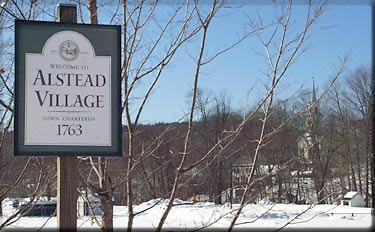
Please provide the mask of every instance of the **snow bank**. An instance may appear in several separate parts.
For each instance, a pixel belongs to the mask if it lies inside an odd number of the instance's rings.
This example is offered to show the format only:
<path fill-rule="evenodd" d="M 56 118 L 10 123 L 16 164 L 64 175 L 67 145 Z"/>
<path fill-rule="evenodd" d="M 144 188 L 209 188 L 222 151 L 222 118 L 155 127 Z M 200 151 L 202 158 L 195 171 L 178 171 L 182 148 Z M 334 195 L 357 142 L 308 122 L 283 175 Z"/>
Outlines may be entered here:
<path fill-rule="evenodd" d="M 337 205 L 315 205 L 277 204 L 264 200 L 256 204 L 250 204 L 245 206 L 235 228 L 279 228 L 287 225 L 286 228 L 368 228 L 372 225 L 371 212 L 371 208 L 362 208 Z M 196 229 L 202 227 L 206 227 L 212 229 L 219 228 L 223 229 L 228 228 L 239 205 L 237 204 L 216 205 L 211 202 L 192 204 L 188 202 L 177 199 L 173 203 L 178 206 L 173 207 L 165 223 L 165 228 L 180 229 Z M 134 219 L 134 228 L 140 228 L 152 229 L 157 226 L 161 216 L 168 204 L 168 199 L 154 199 L 135 206 L 134 208 L 135 212 L 139 212 Z M 43 226 L 48 229 L 56 228 L 57 224 L 56 217 L 24 217 L 7 228 L 39 228 Z M 114 206 L 114 227 L 122 230 L 126 228 L 127 224 L 127 206 Z M 95 223 L 91 223 L 91 219 L 88 215 L 77 220 L 78 230 L 95 229 L 99 228 Z M 4 217 L 0 217 L 0 223 L 5 220 L 12 210 L 11 198 L 3 201 Z"/>

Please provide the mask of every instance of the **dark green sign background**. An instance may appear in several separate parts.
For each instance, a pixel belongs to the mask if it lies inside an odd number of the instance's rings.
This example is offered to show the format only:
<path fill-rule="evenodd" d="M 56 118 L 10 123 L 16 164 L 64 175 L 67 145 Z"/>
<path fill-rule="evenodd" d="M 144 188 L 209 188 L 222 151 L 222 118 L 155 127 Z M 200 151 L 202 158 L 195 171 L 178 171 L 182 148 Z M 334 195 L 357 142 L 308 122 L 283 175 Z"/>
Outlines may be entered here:
<path fill-rule="evenodd" d="M 15 156 L 25 155 L 46 156 L 44 155 L 63 156 L 90 155 L 107 156 L 121 156 L 121 135 L 122 131 L 121 116 L 121 71 L 120 67 L 121 61 L 121 30 L 120 26 L 106 25 L 95 25 L 63 23 L 15 20 L 15 110 L 14 133 L 14 152 Z M 25 145 L 25 53 L 41 53 L 44 45 L 51 36 L 58 32 L 67 30 L 78 32 L 86 37 L 90 41 L 93 46 L 97 56 L 111 56 L 111 81 L 110 85 L 111 89 L 111 146 L 84 146 L 62 145 Z"/>

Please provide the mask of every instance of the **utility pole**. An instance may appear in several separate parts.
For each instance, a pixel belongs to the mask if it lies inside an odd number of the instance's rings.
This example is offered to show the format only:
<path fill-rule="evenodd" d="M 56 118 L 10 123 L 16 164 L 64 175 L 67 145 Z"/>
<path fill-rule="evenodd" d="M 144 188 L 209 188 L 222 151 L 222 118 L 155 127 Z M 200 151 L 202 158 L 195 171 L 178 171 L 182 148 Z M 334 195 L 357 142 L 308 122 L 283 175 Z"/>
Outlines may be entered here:
<path fill-rule="evenodd" d="M 57 225 L 60 231 L 77 231 L 77 202 L 78 194 L 77 189 L 78 183 L 77 179 L 78 177 L 77 156 L 58 156 L 57 159 Z M 66 23 L 77 23 L 77 8 L 75 4 L 61 4 L 61 3 L 57 6 L 58 14 L 58 21 Z"/>

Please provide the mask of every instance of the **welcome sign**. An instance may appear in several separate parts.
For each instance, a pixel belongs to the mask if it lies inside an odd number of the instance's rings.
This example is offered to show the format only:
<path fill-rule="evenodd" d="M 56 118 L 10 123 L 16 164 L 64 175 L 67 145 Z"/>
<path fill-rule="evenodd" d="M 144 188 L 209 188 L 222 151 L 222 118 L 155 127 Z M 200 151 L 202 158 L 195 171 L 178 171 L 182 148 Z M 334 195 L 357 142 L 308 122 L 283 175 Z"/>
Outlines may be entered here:
<path fill-rule="evenodd" d="M 92 25 L 22 21 L 16 20 L 16 72 L 15 127 L 15 155 L 121 155 L 121 98 L 120 75 L 120 26 Z"/>

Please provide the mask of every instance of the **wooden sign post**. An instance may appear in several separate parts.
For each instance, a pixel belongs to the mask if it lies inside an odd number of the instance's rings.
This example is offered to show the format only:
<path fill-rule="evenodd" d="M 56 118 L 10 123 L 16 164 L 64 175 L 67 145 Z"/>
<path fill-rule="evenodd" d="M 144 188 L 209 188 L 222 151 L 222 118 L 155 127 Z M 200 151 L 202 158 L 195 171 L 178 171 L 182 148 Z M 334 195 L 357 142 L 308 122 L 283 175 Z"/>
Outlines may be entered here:
<path fill-rule="evenodd" d="M 78 184 L 78 178 L 77 157 L 59 156 L 57 159 L 57 225 L 60 231 L 77 231 L 77 204 L 78 194 L 77 190 Z M 58 22 L 76 23 L 77 20 L 76 5 L 58 4 Z"/>
<path fill-rule="evenodd" d="M 77 201 L 78 195 L 77 188 L 78 184 L 77 181 L 78 177 L 77 166 L 77 157 L 58 157 L 57 160 L 57 225 L 60 231 L 66 231 L 67 229 L 70 231 L 76 231 L 77 227 Z"/>

